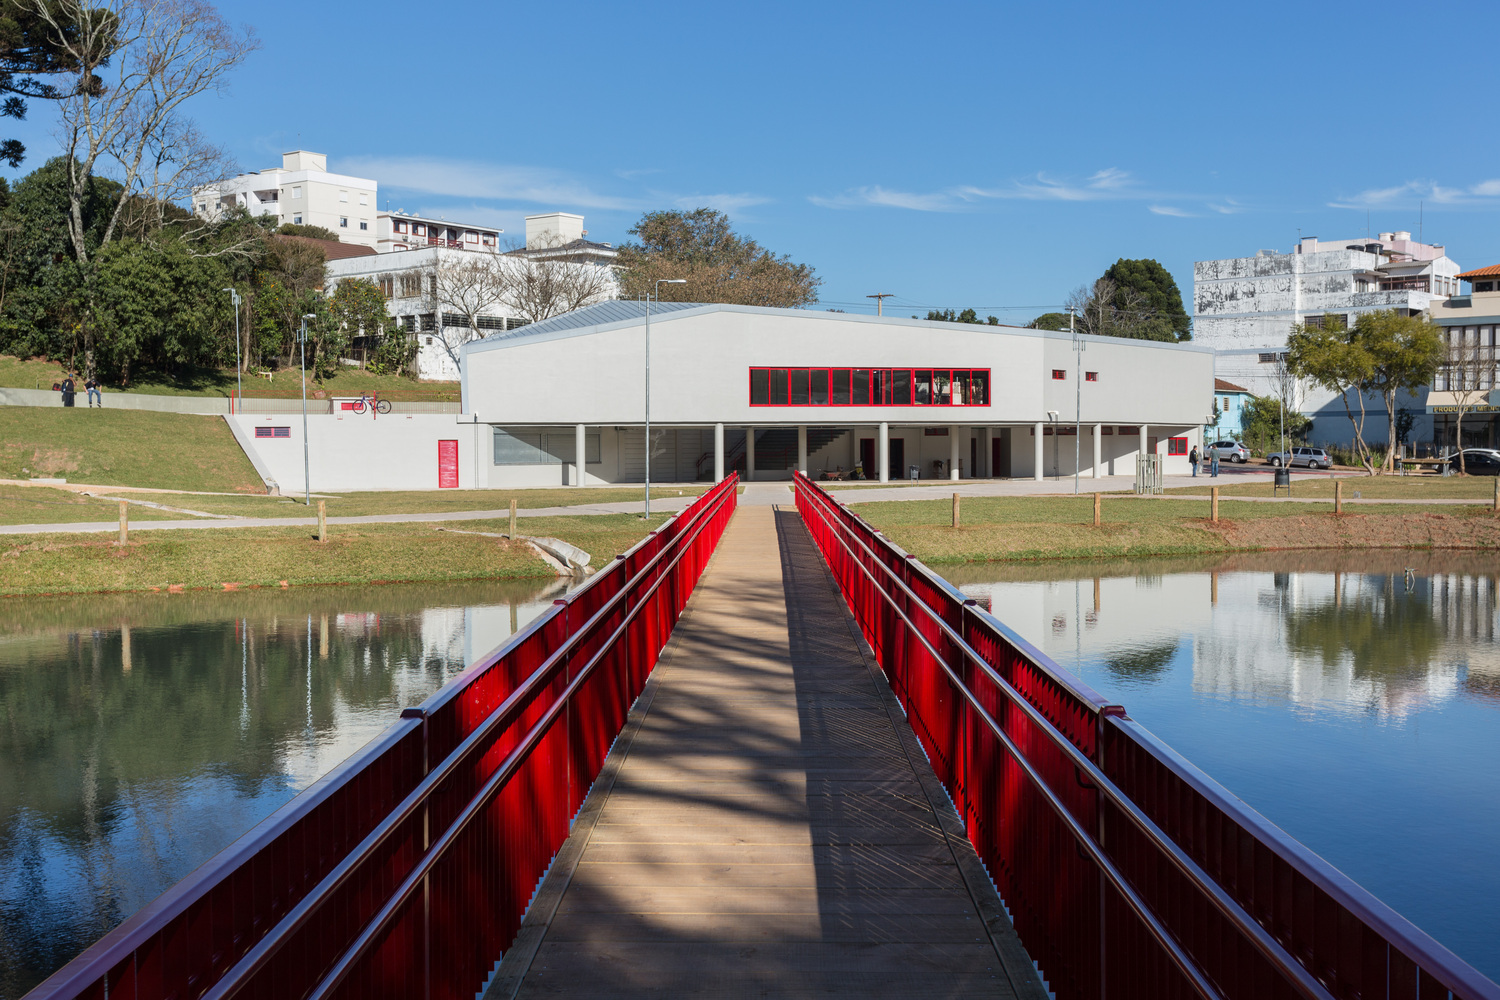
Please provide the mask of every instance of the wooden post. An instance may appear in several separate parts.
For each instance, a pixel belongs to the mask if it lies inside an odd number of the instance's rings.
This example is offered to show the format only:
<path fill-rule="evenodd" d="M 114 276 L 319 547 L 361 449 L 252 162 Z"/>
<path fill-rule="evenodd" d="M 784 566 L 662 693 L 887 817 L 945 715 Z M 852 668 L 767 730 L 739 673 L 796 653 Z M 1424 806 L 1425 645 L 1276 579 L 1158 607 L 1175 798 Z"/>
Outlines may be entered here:
<path fill-rule="evenodd" d="M 1495 513 L 1500 513 L 1500 477 L 1496 477 L 1494 481 L 1494 490 L 1493 509 Z"/>
<path fill-rule="evenodd" d="M 509 505 L 509 537 L 513 542 L 516 536 L 517 524 L 517 500 L 511 499 Z"/>
<path fill-rule="evenodd" d="M 1217 606 L 1218 600 L 1218 579 L 1219 575 L 1216 569 L 1211 572 L 1211 606 Z"/>
<path fill-rule="evenodd" d="M 126 546 L 128 542 L 128 503 L 122 499 L 119 503 L 119 531 L 118 544 L 122 547 Z"/>
<path fill-rule="evenodd" d="M 1093 601 L 1094 611 L 1097 615 L 1101 608 L 1101 579 L 1098 575 L 1093 578 Z"/>
<path fill-rule="evenodd" d="M 1334 481 L 1334 514 L 1341 514 L 1342 500 L 1342 481 L 1337 479 Z"/>
<path fill-rule="evenodd" d="M 1096 491 L 1094 494 L 1093 511 L 1093 523 L 1096 528 L 1101 525 L 1101 516 L 1102 494 Z"/>
<path fill-rule="evenodd" d="M 326 506 L 326 500 L 320 500 L 318 504 L 318 539 L 320 543 L 326 543 L 327 539 Z"/>
<path fill-rule="evenodd" d="M 1217 523 L 1219 519 L 1218 515 L 1219 501 L 1219 486 L 1211 487 L 1211 522 Z"/>
<path fill-rule="evenodd" d="M 960 525 L 960 494 L 952 493 L 952 527 L 957 529 Z"/>

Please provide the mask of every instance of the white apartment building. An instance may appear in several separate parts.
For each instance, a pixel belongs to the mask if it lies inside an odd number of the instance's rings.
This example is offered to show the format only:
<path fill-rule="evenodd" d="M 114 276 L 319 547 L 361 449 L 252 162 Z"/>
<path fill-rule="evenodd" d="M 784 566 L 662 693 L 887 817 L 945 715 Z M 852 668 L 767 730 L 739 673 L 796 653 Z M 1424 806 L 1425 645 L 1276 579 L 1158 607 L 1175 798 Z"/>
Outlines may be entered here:
<path fill-rule="evenodd" d="M 1251 257 L 1195 262 L 1193 304 L 1193 342 L 1215 348 L 1217 376 L 1245 387 L 1256 395 L 1275 395 L 1277 362 L 1284 357 L 1288 334 L 1295 324 L 1322 325 L 1332 317 L 1351 325 L 1360 313 L 1396 308 L 1420 315 L 1436 300 L 1458 292 L 1459 265 L 1446 256 L 1444 245 L 1412 241 L 1409 231 L 1381 232 L 1377 240 L 1358 239 L 1325 241 L 1306 236 L 1288 253 L 1263 249 Z M 1315 419 L 1313 439 L 1320 441 L 1347 441 L 1352 433 L 1340 398 L 1305 384 L 1299 387 L 1300 409 Z M 1384 437 L 1383 421 L 1366 428 L 1366 435 Z M 1409 402 L 1419 413 L 1423 408 L 1419 400 Z M 1427 428 L 1413 430 L 1420 440 Z"/>
<path fill-rule="evenodd" d="M 482 251 L 492 253 L 500 252 L 499 239 L 504 230 L 470 223 L 454 223 L 441 218 L 426 217 L 397 212 L 382 211 L 375 216 L 376 250 L 383 253 L 438 247 L 456 250 Z"/>
<path fill-rule="evenodd" d="M 318 225 L 337 234 L 342 242 L 377 247 L 376 229 L 377 181 L 327 172 L 327 155 L 303 150 L 284 153 L 282 166 L 244 174 L 194 189 L 193 212 L 202 218 L 214 218 L 232 206 L 244 207 L 251 215 L 276 217 L 277 224 Z"/>

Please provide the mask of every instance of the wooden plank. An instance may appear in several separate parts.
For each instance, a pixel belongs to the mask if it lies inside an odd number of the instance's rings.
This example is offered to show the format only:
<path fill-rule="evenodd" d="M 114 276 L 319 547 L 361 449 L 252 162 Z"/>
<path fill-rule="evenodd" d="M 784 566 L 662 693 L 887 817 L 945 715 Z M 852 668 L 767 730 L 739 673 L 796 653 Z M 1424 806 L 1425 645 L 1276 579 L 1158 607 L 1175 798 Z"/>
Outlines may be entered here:
<path fill-rule="evenodd" d="M 541 889 L 552 904 L 528 916 L 521 938 L 530 944 L 507 955 L 486 997 L 577 995 L 644 996 L 1045 996 L 1024 955 L 1017 955 L 1000 905 L 901 715 L 862 653 L 836 592 L 794 513 L 747 505 L 738 512 L 679 624 L 629 729 L 607 765 L 609 776 L 590 796 L 569 845 Z"/>

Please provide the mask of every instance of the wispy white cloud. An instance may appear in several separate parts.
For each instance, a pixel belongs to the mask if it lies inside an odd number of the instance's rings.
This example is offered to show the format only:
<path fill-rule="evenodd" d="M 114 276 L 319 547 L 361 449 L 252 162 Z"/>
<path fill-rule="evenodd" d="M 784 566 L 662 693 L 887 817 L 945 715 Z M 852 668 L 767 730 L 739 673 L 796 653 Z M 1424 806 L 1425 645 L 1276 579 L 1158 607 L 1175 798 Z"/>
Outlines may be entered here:
<path fill-rule="evenodd" d="M 634 211 L 646 207 L 642 200 L 601 192 L 565 172 L 539 167 L 488 164 L 414 157 L 352 157 L 338 163 L 341 172 L 374 178 L 381 186 L 430 195 L 491 200 L 552 207 Z"/>
<path fill-rule="evenodd" d="M 1390 187 L 1368 189 L 1352 196 L 1337 199 L 1328 203 L 1333 208 L 1363 210 L 1397 204 L 1407 205 L 1420 201 L 1436 206 L 1461 205 L 1473 206 L 1496 202 L 1500 197 L 1500 179 L 1490 179 L 1464 187 L 1450 187 L 1431 180 L 1414 180 Z"/>
<path fill-rule="evenodd" d="M 1181 218 L 1198 218 L 1199 215 L 1174 206 L 1158 205 L 1153 204 L 1147 207 L 1152 214 L 1170 217 Z"/>
<path fill-rule="evenodd" d="M 755 194 L 743 193 L 702 194 L 679 196 L 672 199 L 672 203 L 677 209 L 690 210 L 702 207 L 711 208 L 732 216 L 742 213 L 744 209 L 772 202 L 771 198 Z"/>
<path fill-rule="evenodd" d="M 1039 173 L 994 186 L 962 185 L 926 192 L 911 192 L 894 190 L 877 185 L 854 188 L 836 195 L 812 195 L 807 200 L 822 207 L 841 209 L 868 207 L 886 207 L 928 212 L 972 212 L 987 202 L 1011 200 L 1079 202 L 1106 201 L 1149 201 L 1197 199 L 1204 196 L 1152 190 L 1140 184 L 1132 174 L 1119 168 L 1109 167 L 1082 178 L 1065 178 Z M 1190 214 L 1183 210 L 1167 209 L 1158 214 Z"/>
<path fill-rule="evenodd" d="M 822 207 L 840 209 L 864 207 L 887 207 L 929 212 L 946 212 L 963 210 L 962 201 L 949 192 L 917 193 L 893 190 L 876 185 L 852 189 L 841 194 L 832 196 L 809 196 L 809 201 Z"/>

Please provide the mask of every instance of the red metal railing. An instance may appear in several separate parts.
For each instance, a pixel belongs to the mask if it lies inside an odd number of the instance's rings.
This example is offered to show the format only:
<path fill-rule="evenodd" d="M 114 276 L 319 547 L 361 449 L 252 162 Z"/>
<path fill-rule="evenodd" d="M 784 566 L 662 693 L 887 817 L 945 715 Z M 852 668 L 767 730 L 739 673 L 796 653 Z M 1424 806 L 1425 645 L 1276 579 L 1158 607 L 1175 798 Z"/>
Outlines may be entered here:
<path fill-rule="evenodd" d="M 731 476 L 438 692 L 367 746 L 28 994 L 39 998 L 358 997 L 472 998 L 514 937 L 531 896 L 559 847 L 736 506 L 737 477 Z"/>
<path fill-rule="evenodd" d="M 1009 909 L 1021 939 L 1059 998 L 1343 998 L 1500 1000 L 1500 988 L 1236 798 L 1078 680 L 799 474 L 795 484 L 798 509 L 821 552 Z"/>

